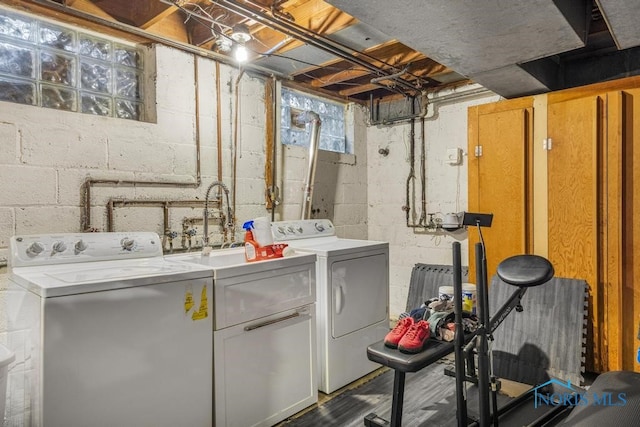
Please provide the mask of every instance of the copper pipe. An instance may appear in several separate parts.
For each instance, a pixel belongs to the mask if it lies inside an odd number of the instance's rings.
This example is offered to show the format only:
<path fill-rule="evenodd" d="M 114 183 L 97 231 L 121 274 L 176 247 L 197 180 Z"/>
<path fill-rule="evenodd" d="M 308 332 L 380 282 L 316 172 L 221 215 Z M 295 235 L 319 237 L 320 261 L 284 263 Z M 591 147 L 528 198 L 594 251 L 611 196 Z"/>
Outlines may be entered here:
<path fill-rule="evenodd" d="M 239 84 L 244 73 L 244 69 L 241 69 L 235 83 L 235 92 L 236 98 L 234 120 L 233 162 L 232 181 L 232 194 L 233 206 L 231 211 L 235 214 L 236 210 L 236 206 L 237 168 L 238 137 L 240 101 Z M 234 240 L 235 232 L 232 231 L 232 243 Z"/>
<path fill-rule="evenodd" d="M 194 58 L 194 72 L 195 94 L 195 132 L 196 154 L 196 183 L 199 187 L 201 183 L 201 160 L 200 137 L 200 99 L 198 87 L 199 75 L 198 58 Z"/>
<path fill-rule="evenodd" d="M 193 188 L 197 188 L 200 183 L 193 183 L 175 182 L 167 181 L 167 182 L 123 180 L 111 179 L 97 179 L 87 178 L 83 184 L 84 194 L 85 192 L 84 213 L 81 219 L 83 231 L 97 231 L 91 227 L 90 195 L 92 186 L 98 184 L 110 184 L 114 186 L 139 186 L 162 187 Z"/>
<path fill-rule="evenodd" d="M 167 203 L 166 202 L 162 204 L 163 212 L 164 234 L 165 238 L 170 232 L 171 231 L 169 221 L 169 208 Z"/>
<path fill-rule="evenodd" d="M 217 175 L 218 181 L 222 181 L 222 129 L 221 103 L 220 72 L 220 63 L 215 61 L 216 71 L 216 77 L 215 81 L 216 83 L 216 111 L 217 153 Z"/>
<path fill-rule="evenodd" d="M 164 221 L 163 228 L 165 231 L 170 229 L 168 218 L 168 209 L 171 208 L 183 207 L 200 208 L 204 206 L 205 202 L 202 200 L 139 200 L 113 199 L 108 200 L 107 207 L 108 231 L 115 231 L 114 214 L 115 208 L 130 207 L 159 207 L 164 209 Z M 213 200 L 209 202 L 214 204 L 217 208 L 220 208 L 221 204 L 220 200 Z"/>
<path fill-rule="evenodd" d="M 195 124 L 196 128 L 195 133 L 196 159 L 195 182 L 191 183 L 170 181 L 141 181 L 127 180 L 105 179 L 97 179 L 87 178 L 81 187 L 84 189 L 84 202 L 83 215 L 81 215 L 81 229 L 86 232 L 89 231 L 97 231 L 92 227 L 91 218 L 91 187 L 96 184 L 111 184 L 115 186 L 125 185 L 130 186 L 141 186 L 189 188 L 197 188 L 202 184 L 201 173 L 201 153 L 200 130 L 200 113 L 199 106 L 200 100 L 198 88 L 198 80 L 199 76 L 198 72 L 197 59 L 194 62 L 195 95 Z M 107 227 L 109 231 L 113 231 L 113 217 L 107 216 Z"/>
<path fill-rule="evenodd" d="M 109 231 L 113 231 L 114 213 L 113 209 L 114 209 L 113 203 L 113 199 L 110 199 L 107 204 L 107 230 Z"/>

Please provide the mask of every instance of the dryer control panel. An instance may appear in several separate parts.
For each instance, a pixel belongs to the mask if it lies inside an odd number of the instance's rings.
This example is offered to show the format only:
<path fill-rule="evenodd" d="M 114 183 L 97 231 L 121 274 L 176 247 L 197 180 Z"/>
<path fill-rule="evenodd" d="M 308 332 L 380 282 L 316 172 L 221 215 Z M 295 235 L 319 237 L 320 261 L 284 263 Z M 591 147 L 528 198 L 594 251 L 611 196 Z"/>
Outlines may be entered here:
<path fill-rule="evenodd" d="M 271 225 L 274 241 L 281 241 L 312 238 L 317 237 L 324 237 L 335 236 L 335 229 L 331 221 L 327 219 L 310 219 L 308 220 L 298 220 L 273 222 Z"/>
<path fill-rule="evenodd" d="M 72 263 L 124 259 L 163 257 L 162 244 L 157 233 L 147 232 L 104 232 L 102 233 L 69 233 L 13 236 L 10 241 L 11 256 L 10 265 L 15 267 Z"/>

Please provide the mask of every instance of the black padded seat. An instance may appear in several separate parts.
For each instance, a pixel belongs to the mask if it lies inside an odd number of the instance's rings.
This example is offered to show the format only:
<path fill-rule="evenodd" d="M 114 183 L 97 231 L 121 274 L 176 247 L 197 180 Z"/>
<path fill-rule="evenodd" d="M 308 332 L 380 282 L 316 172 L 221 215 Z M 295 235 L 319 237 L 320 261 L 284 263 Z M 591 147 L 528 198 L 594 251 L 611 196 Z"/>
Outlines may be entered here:
<path fill-rule="evenodd" d="M 504 282 L 511 285 L 519 287 L 532 287 L 542 285 L 554 277 L 554 269 L 552 265 L 546 258 L 536 255 L 515 255 L 504 260 L 497 266 L 497 276 Z"/>
<path fill-rule="evenodd" d="M 384 345 L 384 341 L 380 341 L 369 346 L 367 350 L 368 359 L 375 362 L 402 372 L 416 372 L 433 363 L 439 360 L 443 357 L 453 352 L 455 343 L 442 341 L 433 339 L 429 339 L 421 352 L 414 354 L 405 354 L 396 349 L 389 348 Z"/>

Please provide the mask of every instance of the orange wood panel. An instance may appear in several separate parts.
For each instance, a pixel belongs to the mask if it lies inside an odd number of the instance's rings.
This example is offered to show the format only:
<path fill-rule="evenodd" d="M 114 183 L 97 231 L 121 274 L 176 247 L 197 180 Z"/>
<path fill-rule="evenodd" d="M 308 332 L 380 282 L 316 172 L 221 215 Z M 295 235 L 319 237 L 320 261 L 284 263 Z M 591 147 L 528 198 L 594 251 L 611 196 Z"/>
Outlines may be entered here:
<path fill-rule="evenodd" d="M 548 103 L 551 104 L 559 102 L 564 102 L 573 99 L 584 98 L 588 96 L 596 96 L 607 92 L 628 89 L 632 89 L 640 87 L 640 75 L 631 77 L 598 83 L 580 87 L 572 88 L 554 92 L 548 94 Z"/>
<path fill-rule="evenodd" d="M 553 263 L 557 277 L 575 278 L 587 280 L 590 291 L 590 304 L 589 341 L 587 359 L 596 361 L 594 368 L 600 371 L 604 366 L 599 362 L 607 357 L 602 351 L 600 327 L 602 323 L 601 309 L 600 304 L 602 291 L 598 278 L 599 231 L 598 226 L 598 156 L 602 124 L 601 109 L 602 100 L 598 97 L 583 98 L 550 104 L 548 108 L 548 133 L 553 145 L 548 155 L 548 182 L 549 260 Z M 588 362 L 587 369 L 591 368 Z"/>
<path fill-rule="evenodd" d="M 622 262 L 623 258 L 622 247 L 623 238 L 622 233 L 623 195 L 622 191 L 623 151 L 623 115 L 626 109 L 623 104 L 628 96 L 621 92 L 613 92 L 606 95 L 606 117 L 604 138 L 600 153 L 603 181 L 602 204 L 602 260 L 604 264 L 601 272 L 604 294 L 602 298 L 603 304 L 603 313 L 602 331 L 604 347 L 607 356 L 602 361 L 603 368 L 607 370 L 620 370 L 623 366 L 623 312 L 615 307 L 623 307 L 622 292 Z"/>
<path fill-rule="evenodd" d="M 622 282 L 620 287 L 622 306 L 622 323 L 623 327 L 621 335 L 623 369 L 640 372 L 640 366 L 635 362 L 636 350 L 640 344 L 637 337 L 640 320 L 640 225 L 638 225 L 638 216 L 640 212 L 640 195 L 638 189 L 640 185 L 640 89 L 625 91 L 623 99 L 623 146 L 622 163 L 623 187 L 622 230 L 621 234 L 622 242 Z"/>
<path fill-rule="evenodd" d="M 509 256 L 530 252 L 528 236 L 530 214 L 529 191 L 529 173 L 531 165 L 531 142 L 532 97 L 525 101 L 504 102 L 481 106 L 469 110 L 469 183 L 468 210 L 473 212 L 494 213 L 492 227 L 482 229 L 487 254 L 487 275 L 489 279 L 494 275 L 498 263 Z M 468 233 L 469 237 L 469 256 L 470 280 L 475 282 L 475 244 L 480 240 L 478 231 L 470 228 Z M 482 157 L 474 157 L 475 146 L 482 146 Z"/>

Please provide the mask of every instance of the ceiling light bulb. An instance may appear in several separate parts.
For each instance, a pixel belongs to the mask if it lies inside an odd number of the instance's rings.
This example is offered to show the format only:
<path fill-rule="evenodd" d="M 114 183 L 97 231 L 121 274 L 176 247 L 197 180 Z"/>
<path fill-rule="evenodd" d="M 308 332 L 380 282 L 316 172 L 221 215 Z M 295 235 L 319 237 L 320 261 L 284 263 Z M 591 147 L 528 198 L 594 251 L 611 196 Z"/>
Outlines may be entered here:
<path fill-rule="evenodd" d="M 237 45 L 234 52 L 234 56 L 237 61 L 241 63 L 246 62 L 248 58 L 248 52 L 245 46 L 241 44 Z"/>

